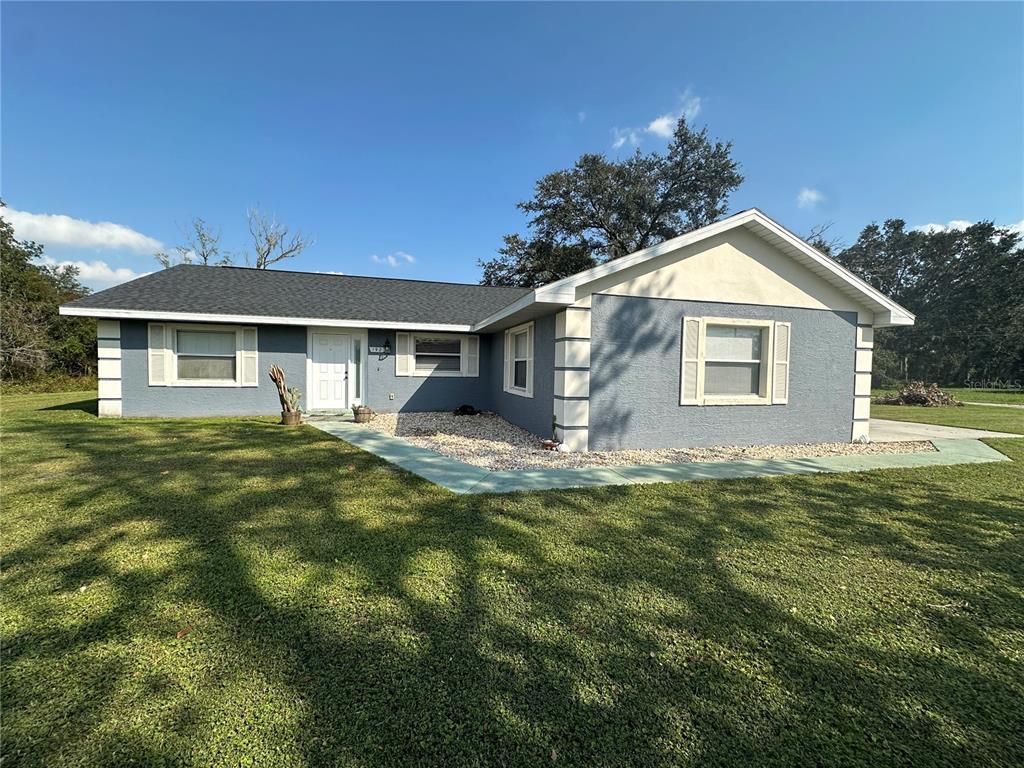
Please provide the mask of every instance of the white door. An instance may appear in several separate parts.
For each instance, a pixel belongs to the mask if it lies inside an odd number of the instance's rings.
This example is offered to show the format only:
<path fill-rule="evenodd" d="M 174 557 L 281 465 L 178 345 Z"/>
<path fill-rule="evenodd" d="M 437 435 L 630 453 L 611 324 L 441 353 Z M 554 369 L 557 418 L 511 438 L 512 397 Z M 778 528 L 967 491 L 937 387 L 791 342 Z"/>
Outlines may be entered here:
<path fill-rule="evenodd" d="M 349 334 L 322 333 L 313 333 L 313 379 L 312 390 L 314 399 L 309 407 L 323 409 L 344 409 L 350 407 L 347 376 L 351 352 L 351 338 Z"/>

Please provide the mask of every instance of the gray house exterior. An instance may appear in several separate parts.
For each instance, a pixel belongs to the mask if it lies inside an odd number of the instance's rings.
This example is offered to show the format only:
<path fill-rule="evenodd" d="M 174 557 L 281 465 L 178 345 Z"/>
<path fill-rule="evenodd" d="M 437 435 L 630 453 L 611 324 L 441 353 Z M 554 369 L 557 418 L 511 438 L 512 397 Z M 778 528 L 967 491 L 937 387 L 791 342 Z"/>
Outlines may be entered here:
<path fill-rule="evenodd" d="M 63 305 L 62 314 L 97 318 L 101 417 L 239 416 L 276 413 L 277 391 L 265 373 L 271 364 L 281 366 L 290 385 L 301 388 L 306 410 L 336 411 L 363 404 L 379 411 L 439 411 L 467 404 L 496 413 L 541 437 L 554 435 L 573 451 L 867 440 L 873 328 L 911 324 L 914 316 L 754 208 L 672 240 L 535 289 L 486 286 L 227 267 L 177 266 Z"/>

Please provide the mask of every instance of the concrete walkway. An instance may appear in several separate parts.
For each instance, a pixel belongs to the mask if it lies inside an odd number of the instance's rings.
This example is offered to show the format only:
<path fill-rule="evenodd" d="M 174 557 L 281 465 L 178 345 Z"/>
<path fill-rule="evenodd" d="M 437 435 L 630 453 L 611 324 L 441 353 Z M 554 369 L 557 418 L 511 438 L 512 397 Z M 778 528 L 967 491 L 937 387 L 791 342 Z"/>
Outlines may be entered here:
<path fill-rule="evenodd" d="M 871 442 L 892 442 L 946 439 L 975 439 L 992 437 L 1017 438 L 1023 436 L 1016 434 L 976 429 L 871 418 L 869 432 Z"/>
<path fill-rule="evenodd" d="M 397 465 L 402 468 L 455 493 L 495 493 L 613 485 L 678 482 L 699 480 L 860 471 L 890 468 L 904 468 L 1009 461 L 1005 455 L 974 439 L 934 440 L 936 452 L 850 455 L 800 459 L 752 460 L 583 468 L 494 471 L 464 463 L 410 443 L 345 421 L 318 421 L 310 425 Z"/>

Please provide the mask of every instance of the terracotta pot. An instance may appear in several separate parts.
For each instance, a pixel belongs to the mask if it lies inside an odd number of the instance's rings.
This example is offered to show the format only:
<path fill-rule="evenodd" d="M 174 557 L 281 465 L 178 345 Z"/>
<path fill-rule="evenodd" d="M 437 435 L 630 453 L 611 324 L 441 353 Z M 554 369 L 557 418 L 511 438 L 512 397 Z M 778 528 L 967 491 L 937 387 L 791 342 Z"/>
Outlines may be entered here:
<path fill-rule="evenodd" d="M 354 423 L 365 423 L 370 421 L 373 413 L 372 409 L 367 406 L 359 406 L 353 409 Z"/>
<path fill-rule="evenodd" d="M 295 411 L 291 412 L 281 411 L 281 425 L 297 425 L 301 424 L 301 412 Z"/>

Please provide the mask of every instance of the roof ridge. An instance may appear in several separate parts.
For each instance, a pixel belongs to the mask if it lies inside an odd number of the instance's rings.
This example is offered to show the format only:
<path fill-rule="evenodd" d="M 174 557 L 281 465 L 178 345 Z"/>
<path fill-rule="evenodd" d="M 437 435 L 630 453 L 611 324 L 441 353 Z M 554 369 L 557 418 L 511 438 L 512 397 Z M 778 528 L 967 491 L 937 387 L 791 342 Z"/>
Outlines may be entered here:
<path fill-rule="evenodd" d="M 330 278 L 344 278 L 374 280 L 381 280 L 410 283 L 422 283 L 434 285 L 447 285 L 480 288 L 490 288 L 511 289 L 523 291 L 532 290 L 516 286 L 496 286 L 474 283 L 452 281 L 382 276 L 359 275 L 346 273 L 340 274 L 312 271 L 280 269 L 263 269 L 254 267 L 235 265 L 179 264 L 174 267 L 190 267 L 231 269 L 263 273 L 297 274 Z"/>

